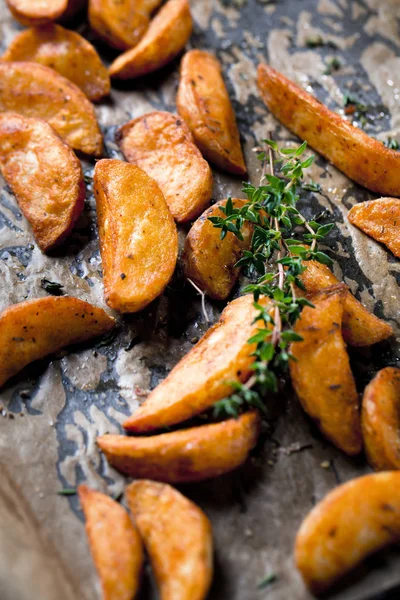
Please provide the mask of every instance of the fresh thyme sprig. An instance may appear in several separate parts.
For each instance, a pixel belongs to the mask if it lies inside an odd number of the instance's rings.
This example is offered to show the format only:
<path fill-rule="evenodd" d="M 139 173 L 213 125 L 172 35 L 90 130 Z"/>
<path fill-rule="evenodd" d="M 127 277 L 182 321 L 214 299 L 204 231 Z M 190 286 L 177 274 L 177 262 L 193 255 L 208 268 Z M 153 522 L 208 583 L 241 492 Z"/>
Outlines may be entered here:
<path fill-rule="evenodd" d="M 248 341 L 255 345 L 252 377 L 246 383 L 232 382 L 233 394 L 214 404 L 214 416 L 228 415 L 235 416 L 248 405 L 265 411 L 265 406 L 262 399 L 268 391 L 278 391 L 278 377 L 286 371 L 289 361 L 293 359 L 289 349 L 290 343 L 303 339 L 292 329 L 303 307 L 312 304 L 295 290 L 305 290 L 300 277 L 305 269 L 304 261 L 314 260 L 327 265 L 333 264 L 330 257 L 318 249 L 318 244 L 333 228 L 333 224 L 322 225 L 315 220 L 308 221 L 297 208 L 304 170 L 312 164 L 314 156 L 304 159 L 303 154 L 306 149 L 306 142 L 295 148 L 279 148 L 274 140 L 263 140 L 266 149 L 259 150 L 258 157 L 263 166 L 260 186 L 245 183 L 243 190 L 247 197 L 247 202 L 240 208 L 235 208 L 231 199 L 221 209 L 223 216 L 209 217 L 215 228 L 221 229 L 221 240 L 230 232 L 242 241 L 242 228 L 246 221 L 253 225 L 253 233 L 250 248 L 244 251 L 236 266 L 244 267 L 252 282 L 241 291 L 246 294 L 252 292 L 257 313 L 253 323 L 260 323 L 260 327 Z M 274 165 L 279 166 L 279 176 L 274 173 Z M 270 174 L 265 172 L 269 164 Z"/>

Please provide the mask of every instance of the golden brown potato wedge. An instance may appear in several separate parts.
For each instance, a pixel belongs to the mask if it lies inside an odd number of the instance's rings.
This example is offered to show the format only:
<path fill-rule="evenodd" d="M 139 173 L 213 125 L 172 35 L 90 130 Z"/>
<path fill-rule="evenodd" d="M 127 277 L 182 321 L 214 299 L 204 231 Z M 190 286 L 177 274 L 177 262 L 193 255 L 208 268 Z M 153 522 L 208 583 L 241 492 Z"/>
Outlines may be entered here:
<path fill-rule="evenodd" d="M 191 36 L 193 24 L 188 0 L 168 0 L 153 19 L 147 31 L 138 44 L 118 57 L 111 65 L 109 70 L 110 76 L 119 79 L 130 79 L 138 77 L 154 72 L 172 61 L 182 50 Z"/>
<path fill-rule="evenodd" d="M 213 549 L 211 524 L 205 515 L 198 507 L 169 485 L 146 480 L 134 482 L 127 487 L 126 492 L 127 501 L 141 535 L 150 558 L 161 600 L 205 600 L 211 583 L 213 567 L 212 562 Z"/>
<path fill-rule="evenodd" d="M 252 294 L 240 297 L 229 303 L 222 313 L 218 322 L 212 326 L 188 354 L 181 359 L 164 381 L 155 388 L 134 415 L 128 418 L 123 425 L 128 431 L 137 432 L 150 431 L 181 422 L 208 409 L 217 401 L 232 393 L 232 381 L 245 381 L 250 377 L 255 345 L 248 343 L 248 339 L 262 326 L 260 322 L 252 323 L 257 314 Z"/>
<path fill-rule="evenodd" d="M 362 402 L 362 430 L 365 449 L 369 463 L 377 470 L 393 470 L 400 469 L 400 368 L 387 367 L 379 371 L 378 373 L 365 389 Z"/>
<path fill-rule="evenodd" d="M 342 331 L 345 342 L 351 346 L 369 346 L 387 339 L 393 334 L 392 327 L 371 313 L 352 295 L 350 291 L 347 291 L 345 301 L 342 325 Z M 307 291 L 307 295 L 312 295 L 328 287 L 339 283 L 338 279 L 334 275 L 327 266 L 315 261 L 306 261 L 307 269 L 300 277 Z"/>
<path fill-rule="evenodd" d="M 194 143 L 192 136 L 187 126 L 181 118 L 168 112 L 156 111 L 133 120 L 127 123 L 117 131 L 116 140 L 127 160 L 141 168 L 158 183 L 164 195 L 172 215 L 177 222 L 184 222 L 196 218 L 205 208 L 211 199 L 213 182 L 211 169 Z"/>
<path fill-rule="evenodd" d="M 103 147 L 102 136 L 96 118 L 93 105 L 78 87 L 50 68 L 36 63 L 26 62 L 1 62 L 0 67 L 0 113 L 7 111 L 17 112 L 25 116 L 40 118 L 48 122 L 64 141 L 74 149 L 97 156 L 101 155 Z"/>
<path fill-rule="evenodd" d="M 96 163 L 94 177 L 94 190 L 96 199 L 99 230 L 100 247 L 103 265 L 103 275 L 106 301 L 111 307 L 120 312 L 136 312 L 142 309 L 162 293 L 172 276 L 176 265 L 178 246 L 176 227 L 162 193 L 155 181 L 135 165 L 112 159 L 104 159 Z"/>
<path fill-rule="evenodd" d="M 379 141 L 369 136 L 336 113 L 330 110 L 308 93 L 271 67 L 261 63 L 258 68 L 258 86 L 263 100 L 272 114 L 294 133 L 327 159 L 352 180 L 373 191 L 385 195 L 400 196 L 400 153 L 387 148 Z"/>
<path fill-rule="evenodd" d="M 215 477 L 233 470 L 245 462 L 249 453 L 256 444 L 260 431 L 260 418 L 256 412 L 242 414 L 238 419 L 232 419 L 218 423 L 205 425 L 149 437 L 128 437 L 120 435 L 105 435 L 97 438 L 97 443 L 111 465 L 121 472 L 137 478 L 147 478 L 170 483 L 198 481 Z"/>
<path fill-rule="evenodd" d="M 342 283 L 320 292 L 311 298 L 315 308 L 305 306 L 295 326 L 295 330 L 304 340 L 292 343 L 291 351 L 296 360 L 290 360 L 290 373 L 294 389 L 305 411 L 313 418 L 324 435 L 339 448 L 349 455 L 358 454 L 362 448 L 361 430 L 358 397 L 341 329 L 346 293 L 346 286 Z"/>
<path fill-rule="evenodd" d="M 78 490 L 79 498 L 86 521 L 85 526 L 91 552 L 101 583 L 104 600 L 134 600 L 139 589 L 144 560 L 144 552 L 140 536 L 126 510 L 117 502 L 104 494 L 89 488 L 85 485 L 79 485 Z"/>
<path fill-rule="evenodd" d="M 389 249 L 396 257 L 400 258 L 400 199 L 392 198 L 381 198 L 376 200 L 359 203 L 352 207 L 348 214 L 348 218 L 351 223 L 376 240 L 386 245 Z"/>
<path fill-rule="evenodd" d="M 50 24 L 44 27 L 25 30 L 15 37 L 1 58 L 4 61 L 18 62 L 23 61 L 37 62 L 53 69 L 61 75 L 72 82 L 83 91 L 90 100 L 97 101 L 110 93 L 110 81 L 108 73 L 94 47 L 80 35 L 57 25 Z"/>
<path fill-rule="evenodd" d="M 90 0 L 88 13 L 90 25 L 97 35 L 113 48 L 125 50 L 136 46 L 147 30 L 150 22 L 150 14 L 161 4 L 161 0 Z"/>
<path fill-rule="evenodd" d="M 297 566 L 305 582 L 312 592 L 316 594 L 323 593 L 335 582 L 370 555 L 390 544 L 400 542 L 400 472 L 395 471 L 363 476 L 341 485 L 332 491 L 314 507 L 304 520 L 297 534 L 295 549 L 295 558 Z"/>
<path fill-rule="evenodd" d="M 241 257 L 244 249 L 249 248 L 251 240 L 253 229 L 249 222 L 245 222 L 242 228 L 243 240 L 239 240 L 231 231 L 221 240 L 221 230 L 214 227 L 208 218 L 218 216 L 223 217 L 224 213 L 220 210 L 220 206 L 225 206 L 227 200 L 221 200 L 205 211 L 192 226 L 186 239 L 182 258 L 186 277 L 193 281 L 210 297 L 219 300 L 225 300 L 230 294 L 240 274 L 240 268 L 234 266 Z M 240 208 L 246 201 L 236 198 L 232 200 L 234 208 Z"/>
<path fill-rule="evenodd" d="M 15 19 L 25 26 L 38 26 L 52 22 L 61 17 L 68 7 L 68 0 L 42 0 L 39 2 L 36 0 L 6 0 L 7 5 Z"/>
<path fill-rule="evenodd" d="M 59 297 L 52 296 L 23 302 L 9 307 L 0 314 L 0 386 L 30 363 L 57 351 L 66 346 L 83 342 L 108 332 L 114 327 L 115 321 L 103 310 L 79 299 L 65 296 Z"/>
<path fill-rule="evenodd" d="M 179 113 L 186 121 L 192 133 L 196 143 L 207 160 L 212 162 L 222 169 L 232 173 L 242 175 L 246 173 L 246 167 L 241 149 L 239 132 L 237 127 L 235 114 L 223 79 L 221 65 L 217 58 L 207 52 L 199 50 L 192 50 L 186 53 L 182 61 L 180 79 L 177 96 L 177 108 Z"/>
<path fill-rule="evenodd" d="M 13 113 L 0 113 L 0 169 L 3 176 L 17 198 L 21 210 L 31 225 L 37 243 L 44 252 L 52 248 L 64 240 L 72 229 L 84 206 L 85 190 L 81 165 L 74 153 L 45 121 L 26 117 Z"/>

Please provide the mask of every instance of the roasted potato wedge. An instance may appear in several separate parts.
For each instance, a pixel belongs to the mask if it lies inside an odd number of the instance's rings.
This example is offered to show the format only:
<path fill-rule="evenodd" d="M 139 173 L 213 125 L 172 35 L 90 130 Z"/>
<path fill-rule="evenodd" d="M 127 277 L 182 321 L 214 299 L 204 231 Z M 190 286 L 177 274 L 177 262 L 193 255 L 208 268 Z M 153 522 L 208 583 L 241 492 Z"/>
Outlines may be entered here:
<path fill-rule="evenodd" d="M 248 339 L 261 327 L 261 323 L 252 323 L 257 313 L 252 294 L 240 297 L 229 303 L 222 313 L 218 322 L 210 328 L 200 340 L 181 361 L 177 364 L 164 381 L 153 390 L 135 414 L 128 418 L 123 425 L 126 430 L 134 432 L 150 431 L 181 422 L 208 409 L 217 401 L 232 393 L 231 381 L 245 381 L 250 377 L 255 345 L 248 343 Z"/>
<path fill-rule="evenodd" d="M 304 339 L 291 344 L 291 352 L 295 360 L 290 360 L 290 373 L 294 389 L 305 411 L 313 418 L 324 435 L 341 450 L 350 455 L 358 454 L 362 448 L 362 441 L 358 397 L 341 329 L 346 293 L 346 286 L 342 283 L 320 292 L 311 299 L 315 307 L 304 307 L 294 329 Z"/>
<path fill-rule="evenodd" d="M 172 61 L 182 50 L 191 36 L 193 24 L 188 0 L 168 0 L 152 20 L 147 31 L 138 44 L 118 57 L 111 65 L 109 70 L 110 76 L 119 79 L 133 79 L 154 72 Z"/>
<path fill-rule="evenodd" d="M 352 295 L 350 291 L 347 291 L 345 299 L 342 327 L 342 331 L 345 342 L 349 345 L 358 347 L 369 346 L 387 339 L 393 334 L 392 327 L 371 313 Z M 315 261 L 308 261 L 304 264 L 308 267 L 300 277 L 307 291 L 307 295 L 311 296 L 317 292 L 340 282 L 327 266 Z"/>
<path fill-rule="evenodd" d="M 134 482 L 127 487 L 126 492 L 127 501 L 143 540 L 153 569 L 161 600 L 201 600 L 205 599 L 211 583 L 213 570 L 212 561 L 213 548 L 211 524 L 205 515 L 198 507 L 169 485 L 146 480 Z"/>
<path fill-rule="evenodd" d="M 186 277 L 195 282 L 209 297 L 219 300 L 225 300 L 230 294 L 240 274 L 240 268 L 234 266 L 241 257 L 244 249 L 249 248 L 251 240 L 253 229 L 249 222 L 245 222 L 242 228 L 243 240 L 239 240 L 231 231 L 221 241 L 221 230 L 214 227 L 208 218 L 218 216 L 223 217 L 224 213 L 220 210 L 220 206 L 225 206 L 227 200 L 221 200 L 205 211 L 192 226 L 186 239 L 182 258 Z M 236 198 L 232 200 L 234 208 L 240 208 L 246 201 Z"/>
<path fill-rule="evenodd" d="M 161 0 L 90 0 L 88 13 L 90 25 L 97 35 L 113 48 L 125 50 L 136 46 L 147 30 L 150 22 L 150 14 L 161 4 Z"/>
<path fill-rule="evenodd" d="M 186 121 L 192 133 L 196 143 L 207 160 L 212 162 L 222 169 L 232 173 L 242 175 L 246 173 L 246 167 L 241 149 L 239 132 L 237 127 L 235 114 L 223 79 L 221 65 L 217 58 L 207 52 L 195 49 L 186 53 L 182 61 L 180 79 L 177 96 L 177 108 L 179 113 Z"/>
<path fill-rule="evenodd" d="M 304 520 L 298 532 L 295 547 L 295 558 L 297 566 L 305 582 L 313 593 L 318 594 L 325 592 L 331 585 L 352 569 L 365 558 L 386 546 L 400 541 L 400 472 L 396 471 L 363 476 L 341 485 L 332 491 L 320 502 L 315 506 Z"/>
<path fill-rule="evenodd" d="M 263 100 L 273 115 L 291 131 L 307 143 L 351 179 L 370 190 L 385 195 L 400 196 L 400 153 L 387 148 L 379 141 L 371 137 L 342 117 L 329 109 L 308 93 L 271 67 L 261 63 L 258 68 L 258 86 Z"/>
<path fill-rule="evenodd" d="M 194 143 L 192 136 L 187 126 L 182 119 L 168 112 L 156 111 L 143 116 L 129 122 L 117 131 L 116 140 L 127 160 L 141 168 L 157 182 L 166 200 L 172 215 L 177 222 L 184 222 L 196 218 L 205 208 L 209 204 L 212 194 L 213 181 L 211 169 Z"/>
<path fill-rule="evenodd" d="M 96 199 L 99 230 L 100 248 L 103 265 L 103 273 L 106 301 L 111 307 L 120 312 L 136 312 L 142 309 L 162 293 L 173 274 L 177 258 L 178 244 L 176 227 L 163 195 L 156 182 L 136 166 L 118 160 L 104 159 L 96 163 L 94 177 L 94 190 Z"/>
<path fill-rule="evenodd" d="M 81 164 L 73 152 L 45 121 L 26 117 L 12 113 L 0 113 L 0 169 L 3 176 L 17 198 L 21 210 L 31 225 L 36 240 L 40 248 L 45 252 L 57 245 L 68 235 L 84 207 L 85 189 Z"/>
<path fill-rule="evenodd" d="M 18 62 L 25 61 L 37 62 L 53 69 L 61 75 L 72 82 L 83 91 L 90 100 L 97 101 L 110 93 L 110 81 L 108 73 L 94 47 L 80 35 L 57 25 L 50 24 L 44 27 L 25 30 L 15 37 L 1 58 L 4 61 Z"/>
<path fill-rule="evenodd" d="M 362 402 L 362 430 L 365 450 L 369 462 L 375 470 L 400 470 L 400 368 L 387 367 L 379 371 L 378 373 L 365 389 Z"/>
<path fill-rule="evenodd" d="M 61 17 L 68 7 L 68 0 L 42 0 L 38 2 L 35 0 L 6 0 L 7 5 L 15 19 L 22 24 L 26 26 L 40 26 L 54 21 Z"/>
<path fill-rule="evenodd" d="M 381 198 L 376 200 L 359 203 L 352 207 L 348 214 L 348 220 L 355 226 L 371 237 L 387 246 L 396 257 L 400 258 L 400 199 L 392 198 Z"/>
<path fill-rule="evenodd" d="M 104 494 L 89 488 L 85 485 L 79 485 L 78 490 L 79 498 L 86 521 L 86 530 L 91 552 L 101 583 L 103 595 L 103 600 L 132 600 L 136 597 L 140 583 L 144 560 L 144 552 L 140 536 L 126 510 L 117 502 Z"/>
<path fill-rule="evenodd" d="M 30 363 L 57 351 L 66 346 L 86 341 L 110 331 L 115 326 L 115 321 L 103 310 L 79 299 L 65 296 L 59 297 L 52 296 L 23 302 L 9 307 L 0 314 L 0 386 Z"/>
<path fill-rule="evenodd" d="M 245 462 L 251 449 L 255 446 L 260 432 L 260 418 L 256 412 L 244 413 L 240 418 L 149 437 L 128 437 L 120 435 L 105 435 L 97 438 L 97 443 L 106 456 L 109 463 L 119 471 L 137 478 L 149 478 L 160 481 L 172 483 L 198 481 L 215 477 L 233 470 Z"/>
<path fill-rule="evenodd" d="M 25 116 L 40 118 L 48 122 L 64 141 L 74 149 L 97 156 L 101 155 L 103 147 L 102 136 L 96 118 L 93 105 L 78 87 L 50 68 L 36 63 L 26 62 L 1 62 L 0 67 L 0 113 L 7 111 L 16 112 Z"/>

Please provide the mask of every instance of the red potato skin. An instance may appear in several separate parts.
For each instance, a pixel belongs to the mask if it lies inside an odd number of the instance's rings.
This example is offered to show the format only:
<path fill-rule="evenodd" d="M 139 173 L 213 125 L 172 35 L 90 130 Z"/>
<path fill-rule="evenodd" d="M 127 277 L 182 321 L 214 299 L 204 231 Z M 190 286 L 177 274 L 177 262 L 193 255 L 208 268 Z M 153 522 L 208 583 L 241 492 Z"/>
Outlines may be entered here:
<path fill-rule="evenodd" d="M 387 196 L 400 196 L 400 153 L 387 148 L 380 142 L 372 138 L 340 116 L 327 108 L 315 98 L 274 69 L 266 64 L 260 64 L 258 68 L 258 85 L 262 99 L 272 114 L 290 130 L 332 163 L 352 180 L 374 192 Z"/>

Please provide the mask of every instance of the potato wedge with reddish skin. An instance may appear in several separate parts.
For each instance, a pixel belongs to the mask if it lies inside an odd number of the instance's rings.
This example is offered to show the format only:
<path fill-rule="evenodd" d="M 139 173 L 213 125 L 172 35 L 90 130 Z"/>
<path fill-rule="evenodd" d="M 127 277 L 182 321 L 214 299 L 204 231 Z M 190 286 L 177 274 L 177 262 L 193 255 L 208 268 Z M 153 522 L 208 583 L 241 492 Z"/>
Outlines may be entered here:
<path fill-rule="evenodd" d="M 134 432 L 150 431 L 181 422 L 210 408 L 217 401 L 232 393 L 231 381 L 246 381 L 252 373 L 251 366 L 255 358 L 251 356 L 256 346 L 248 343 L 248 339 L 262 326 L 260 322 L 254 324 L 253 320 L 258 313 L 253 305 L 254 301 L 252 294 L 240 297 L 229 303 L 222 313 L 218 322 L 212 326 L 188 354 L 181 359 L 164 381 L 155 388 L 136 412 L 123 423 L 124 429 Z"/>
<path fill-rule="evenodd" d="M 386 546 L 400 542 L 400 472 L 396 471 L 363 476 L 341 485 L 332 491 L 312 509 L 302 523 L 296 538 L 295 551 L 295 562 L 306 584 L 313 593 L 320 594 L 326 591 L 334 583 L 369 556 Z"/>
<path fill-rule="evenodd" d="M 132 482 L 126 489 L 126 498 L 150 558 L 161 600 L 205 600 L 212 580 L 213 564 L 213 548 L 211 524 L 204 513 L 194 504 L 169 485 L 146 480 Z"/>
<path fill-rule="evenodd" d="M 111 465 L 119 471 L 135 478 L 147 478 L 170 483 L 198 481 L 215 477 L 233 470 L 245 462 L 251 449 L 255 446 L 260 432 L 260 418 L 256 412 L 244 413 L 240 418 L 149 437 L 128 437 L 120 435 L 105 435 L 97 438 L 97 443 Z"/>
<path fill-rule="evenodd" d="M 362 428 L 365 450 L 368 460 L 375 470 L 400 470 L 400 368 L 387 367 L 379 371 L 378 373 L 365 389 L 362 402 Z"/>
<path fill-rule="evenodd" d="M 151 73 L 161 68 L 173 60 L 182 50 L 191 36 L 193 24 L 188 0 L 168 0 L 152 20 L 147 31 L 138 44 L 118 57 L 111 65 L 109 70 L 110 76 L 119 79 L 131 79 Z"/>
<path fill-rule="evenodd" d="M 91 489 L 85 485 L 79 485 L 78 490 L 79 498 L 86 521 L 85 526 L 91 552 L 101 583 L 103 595 L 103 600 L 133 600 L 136 596 L 139 589 L 144 560 L 144 552 L 140 536 L 126 510 L 118 503 L 107 495 Z"/>
<path fill-rule="evenodd" d="M 103 310 L 79 299 L 67 296 L 57 297 L 52 296 L 23 302 L 9 307 L 0 314 L 0 386 L 30 363 L 57 351 L 68 345 L 80 343 L 109 332 L 115 326 L 115 321 Z"/>
<path fill-rule="evenodd" d="M 180 80 L 177 95 L 177 108 L 179 113 L 186 121 L 192 133 L 196 143 L 207 160 L 212 162 L 222 169 L 232 173 L 242 175 L 246 173 L 246 167 L 241 149 L 239 132 L 237 127 L 235 114 L 223 79 L 221 65 L 217 58 L 207 52 L 199 50 L 191 50 L 182 58 Z"/>
<path fill-rule="evenodd" d="M 173 274 L 177 258 L 178 244 L 176 227 L 162 193 L 155 181 L 135 165 L 112 159 L 104 159 L 96 163 L 94 175 L 94 191 L 96 199 L 101 254 L 103 266 L 103 275 L 106 301 L 111 307 L 120 312 L 136 312 L 142 309 L 162 293 Z"/>
<path fill-rule="evenodd" d="M 358 454 L 362 448 L 361 427 L 357 392 L 341 330 L 346 290 L 345 284 L 338 284 L 319 293 L 311 298 L 315 308 L 304 307 L 294 329 L 304 339 L 291 344 L 291 352 L 296 359 L 290 361 L 290 373 L 294 389 L 305 411 L 313 418 L 324 435 L 341 450 L 350 455 Z"/>
<path fill-rule="evenodd" d="M 221 230 L 213 226 L 208 218 L 217 216 L 224 217 L 220 207 L 225 205 L 228 200 L 221 200 L 205 211 L 192 226 L 187 236 L 182 257 L 185 271 L 185 276 L 195 282 L 209 297 L 219 300 L 225 300 L 230 294 L 240 274 L 240 268 L 234 266 L 241 257 L 244 249 L 249 248 L 251 240 L 253 229 L 249 222 L 245 222 L 242 228 L 243 240 L 239 240 L 231 231 L 221 241 Z M 241 199 L 232 199 L 234 208 L 240 208 L 246 202 Z"/>
<path fill-rule="evenodd" d="M 156 111 L 138 118 L 127 123 L 117 131 L 116 140 L 126 159 L 142 169 L 157 182 L 166 200 L 172 215 L 177 222 L 184 222 L 196 218 L 205 208 L 209 204 L 212 194 L 213 179 L 211 169 L 200 153 L 187 126 L 181 118 L 168 112 Z"/>
<path fill-rule="evenodd" d="M 42 0 L 38 3 L 37 0 L 6 0 L 7 5 L 15 19 L 25 26 L 40 26 L 54 21 L 61 17 L 68 7 L 68 0 Z"/>
<path fill-rule="evenodd" d="M 108 73 L 94 47 L 80 35 L 57 25 L 50 25 L 44 27 L 25 30 L 15 37 L 1 58 L 2 61 L 15 62 L 27 61 L 36 62 L 53 69 L 81 89 L 91 101 L 97 101 L 110 93 L 110 81 Z"/>
<path fill-rule="evenodd" d="M 345 299 L 342 327 L 342 332 L 345 342 L 351 346 L 369 346 L 387 339 L 392 336 L 393 331 L 391 326 L 371 313 L 352 295 L 350 291 L 347 291 Z M 340 282 L 326 265 L 313 261 L 306 261 L 307 270 L 300 277 L 306 289 L 308 297 L 328 287 Z"/>
<path fill-rule="evenodd" d="M 74 149 L 97 156 L 101 155 L 103 147 L 102 136 L 96 118 L 93 105 L 79 88 L 50 68 L 36 63 L 26 62 L 0 62 L 0 113 L 8 111 L 15 112 L 30 117 L 40 118 L 48 122 L 66 143 Z"/>
<path fill-rule="evenodd" d="M 400 199 L 392 198 L 381 198 L 376 200 L 359 203 L 352 207 L 348 214 L 348 220 L 355 226 L 371 237 L 387 246 L 396 257 L 400 258 Z"/>
<path fill-rule="evenodd" d="M 0 171 L 17 198 L 21 210 L 31 225 L 36 240 L 42 251 L 47 251 L 63 241 L 71 231 L 84 206 L 85 190 L 81 165 L 74 153 L 45 121 L 26 117 L 12 113 L 0 113 Z"/>
<path fill-rule="evenodd" d="M 336 113 L 330 110 L 315 98 L 267 64 L 260 64 L 258 68 L 258 86 L 263 100 L 272 114 L 290 130 L 307 143 L 351 179 L 374 192 L 392 196 L 400 196 L 400 153 L 387 148 L 379 141 L 371 137 Z"/>

